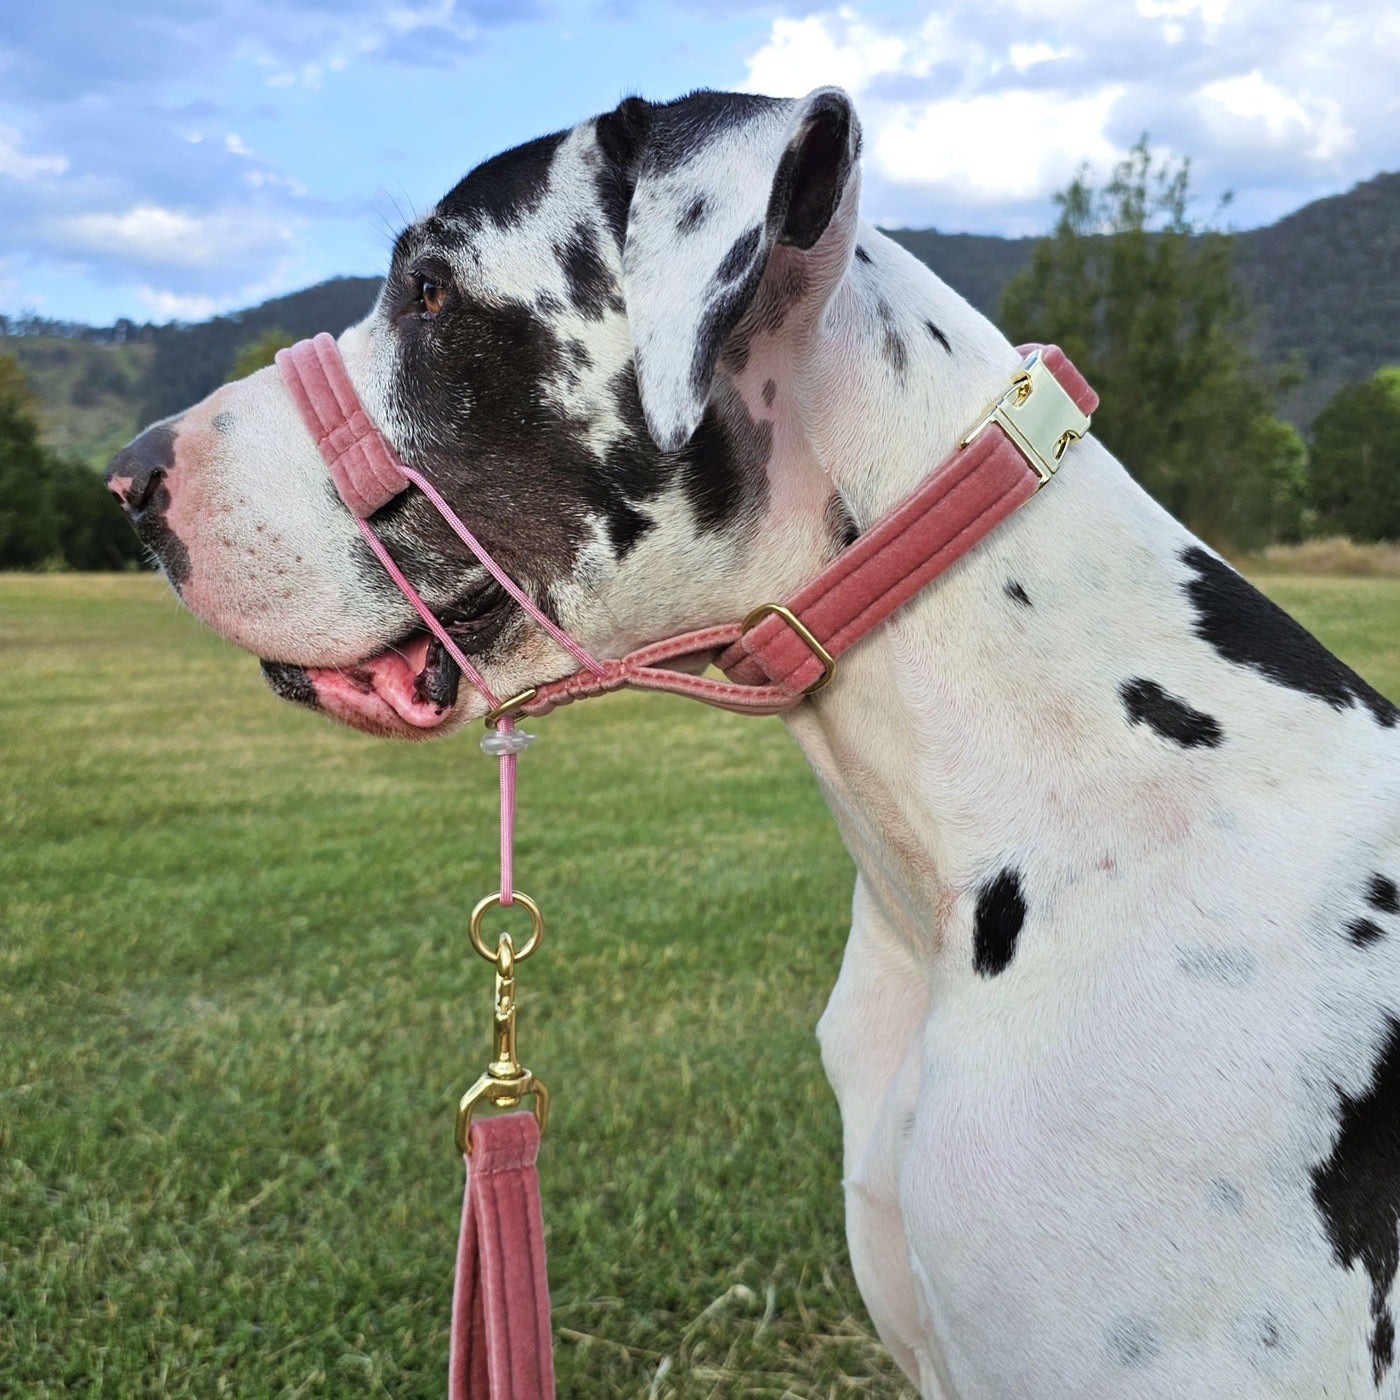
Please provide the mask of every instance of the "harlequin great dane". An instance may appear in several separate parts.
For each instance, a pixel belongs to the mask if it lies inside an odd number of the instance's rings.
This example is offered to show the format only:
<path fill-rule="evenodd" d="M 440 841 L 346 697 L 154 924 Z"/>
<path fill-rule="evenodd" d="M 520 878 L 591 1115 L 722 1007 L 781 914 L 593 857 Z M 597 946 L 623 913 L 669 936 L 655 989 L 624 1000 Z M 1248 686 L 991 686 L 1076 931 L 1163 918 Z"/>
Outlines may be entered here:
<path fill-rule="evenodd" d="M 837 682 L 790 715 L 858 869 L 850 943 L 818 1037 L 843 1118 L 848 1235 L 855 1272 L 882 1339 L 928 1398 L 1400 1396 L 1392 1292 L 1400 1256 L 1400 791 L 1395 708 L 1155 505 L 1092 436 L 1073 448 L 1056 481 L 846 656 Z M 432 478 L 486 547 L 594 655 L 608 655 L 784 597 L 915 488 L 1003 387 L 1020 359 L 992 324 L 857 214 L 859 129 L 847 97 L 827 88 L 797 102 L 703 91 L 664 106 L 639 100 L 486 161 L 399 237 L 377 306 L 339 342 L 357 390 L 404 460 Z M 449 732 L 486 709 L 368 552 L 275 370 L 263 370 L 146 432 L 114 460 L 108 479 L 188 607 L 225 637 L 259 655 L 274 691 L 372 733 L 420 738 Z M 375 529 L 498 695 L 565 674 L 574 663 L 521 615 L 412 489 L 377 512 Z"/>

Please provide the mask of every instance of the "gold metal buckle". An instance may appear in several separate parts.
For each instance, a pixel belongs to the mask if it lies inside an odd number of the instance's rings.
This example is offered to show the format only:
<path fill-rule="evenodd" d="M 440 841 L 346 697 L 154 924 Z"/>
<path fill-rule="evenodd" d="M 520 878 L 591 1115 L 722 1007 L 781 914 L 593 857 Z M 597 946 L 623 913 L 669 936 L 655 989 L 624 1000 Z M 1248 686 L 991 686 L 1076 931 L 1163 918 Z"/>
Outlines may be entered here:
<path fill-rule="evenodd" d="M 517 694 L 502 702 L 487 712 L 484 718 L 485 727 L 489 728 L 506 714 L 521 708 L 535 698 L 538 692 L 537 687 L 528 687 Z"/>
<path fill-rule="evenodd" d="M 537 947 L 543 935 L 543 919 L 537 906 L 527 896 L 517 893 L 514 898 L 530 912 L 532 927 L 528 941 L 517 954 L 510 933 L 501 933 L 495 953 L 487 951 L 480 932 L 480 920 L 488 909 L 499 903 L 499 895 L 487 896 L 473 910 L 469 931 L 473 947 L 496 967 L 492 1058 L 483 1074 L 459 1101 L 454 1141 L 460 1154 L 470 1154 L 470 1126 L 473 1113 L 484 1103 L 498 1109 L 513 1109 L 529 1097 L 541 1134 L 546 1130 L 550 1099 L 546 1086 L 529 1070 L 520 1064 L 517 1053 L 515 967 Z"/>
<path fill-rule="evenodd" d="M 744 619 L 741 625 L 741 636 L 745 634 L 765 616 L 771 614 L 780 617 L 796 634 L 822 664 L 823 674 L 802 691 L 803 696 L 813 694 L 828 684 L 834 676 L 836 665 L 834 658 L 800 619 L 786 606 L 773 603 L 764 603 L 752 610 Z"/>
<path fill-rule="evenodd" d="M 1041 349 L 1037 349 L 1027 356 L 1020 371 L 1014 377 L 1010 389 L 988 408 L 982 417 L 962 440 L 960 446 L 967 447 L 990 423 L 997 423 L 1027 459 L 1043 487 L 1055 473 L 1070 442 L 1082 438 L 1090 426 L 1090 416 L 1082 412 L 1045 363 Z"/>

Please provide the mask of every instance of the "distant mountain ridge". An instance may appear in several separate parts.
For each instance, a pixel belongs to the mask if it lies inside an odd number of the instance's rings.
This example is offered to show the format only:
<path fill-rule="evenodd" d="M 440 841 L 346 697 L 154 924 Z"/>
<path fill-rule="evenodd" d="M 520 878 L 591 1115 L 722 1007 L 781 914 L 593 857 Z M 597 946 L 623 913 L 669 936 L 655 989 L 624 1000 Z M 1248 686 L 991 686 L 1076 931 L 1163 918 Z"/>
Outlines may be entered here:
<path fill-rule="evenodd" d="M 1303 427 L 1341 384 L 1362 379 L 1385 363 L 1400 363 L 1400 173 L 1384 173 L 1342 194 L 1308 204 L 1274 224 L 1238 234 L 1237 272 L 1256 305 L 1254 350 L 1269 365 L 1297 354 L 1307 377 L 1280 405 L 1282 415 Z M 337 333 L 366 314 L 381 283 L 377 277 L 343 277 L 200 323 L 100 328 L 0 318 L 0 347 L 18 353 L 45 405 L 45 434 L 54 445 L 95 461 L 142 424 L 180 411 L 222 383 L 239 347 L 273 327 L 299 337 L 325 330 Z M 995 317 L 1001 290 L 1012 275 L 1029 265 L 1036 240 L 900 229 L 887 232 L 987 315 Z"/>

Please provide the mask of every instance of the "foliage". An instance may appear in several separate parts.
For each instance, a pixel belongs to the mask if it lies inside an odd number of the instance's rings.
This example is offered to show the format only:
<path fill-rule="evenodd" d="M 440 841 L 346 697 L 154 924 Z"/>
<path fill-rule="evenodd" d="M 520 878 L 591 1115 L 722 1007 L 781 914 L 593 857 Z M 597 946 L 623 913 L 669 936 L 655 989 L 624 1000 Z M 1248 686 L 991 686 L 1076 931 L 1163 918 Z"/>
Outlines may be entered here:
<path fill-rule="evenodd" d="M 1342 388 L 1318 415 L 1312 426 L 1312 494 L 1322 522 L 1361 541 L 1400 540 L 1400 366 L 1383 368 L 1364 382 Z"/>
<path fill-rule="evenodd" d="M 0 355 L 0 569 L 63 567 L 82 569 L 117 569 L 140 558 L 140 545 L 94 472 L 82 464 L 58 456 L 41 444 L 35 415 L 36 401 L 14 356 Z"/>
<path fill-rule="evenodd" d="M 1249 548 L 1301 528 L 1302 497 L 1297 438 L 1270 418 L 1271 389 L 1246 349 L 1247 303 L 1232 271 L 1233 236 L 1198 226 L 1189 218 L 1189 163 L 1155 158 L 1145 136 L 1100 189 L 1083 170 L 1056 199 L 1059 215 L 1054 231 L 1035 248 L 1029 270 L 1010 279 L 1002 295 L 1001 320 L 1012 340 L 1058 342 L 1102 395 L 1094 431 L 1166 508 L 1210 540 Z"/>
<path fill-rule="evenodd" d="M 245 378 L 260 369 L 272 365 L 279 350 L 289 347 L 295 343 L 296 337 L 279 327 L 270 327 L 240 347 L 234 356 L 227 377 L 228 382 Z"/>

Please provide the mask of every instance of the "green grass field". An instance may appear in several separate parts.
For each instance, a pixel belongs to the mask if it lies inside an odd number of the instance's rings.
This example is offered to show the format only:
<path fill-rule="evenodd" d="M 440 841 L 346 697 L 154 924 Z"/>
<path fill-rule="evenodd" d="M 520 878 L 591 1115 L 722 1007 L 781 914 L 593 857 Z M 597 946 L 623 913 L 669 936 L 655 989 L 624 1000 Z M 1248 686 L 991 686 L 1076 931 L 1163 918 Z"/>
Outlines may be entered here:
<path fill-rule="evenodd" d="M 495 770 L 469 736 L 419 747 L 373 742 L 271 700 L 252 660 L 203 631 L 151 576 L 0 576 L 0 1393 L 21 1396 L 441 1396 L 460 1175 L 451 1144 L 453 1104 L 488 1052 L 492 973 L 467 947 L 465 913 L 495 882 Z M 547 717 L 522 765 L 518 879 L 551 919 L 545 948 L 521 969 L 521 1053 L 556 1098 L 541 1159 L 561 1398 L 907 1395 L 871 1334 L 845 1261 L 836 1112 L 819 1067 L 812 1029 L 840 962 L 852 872 L 803 761 L 778 722 L 743 720 L 676 700 L 626 695 Z M 1267 589 L 1383 689 L 1400 695 L 1400 579 L 1270 579 Z"/>

